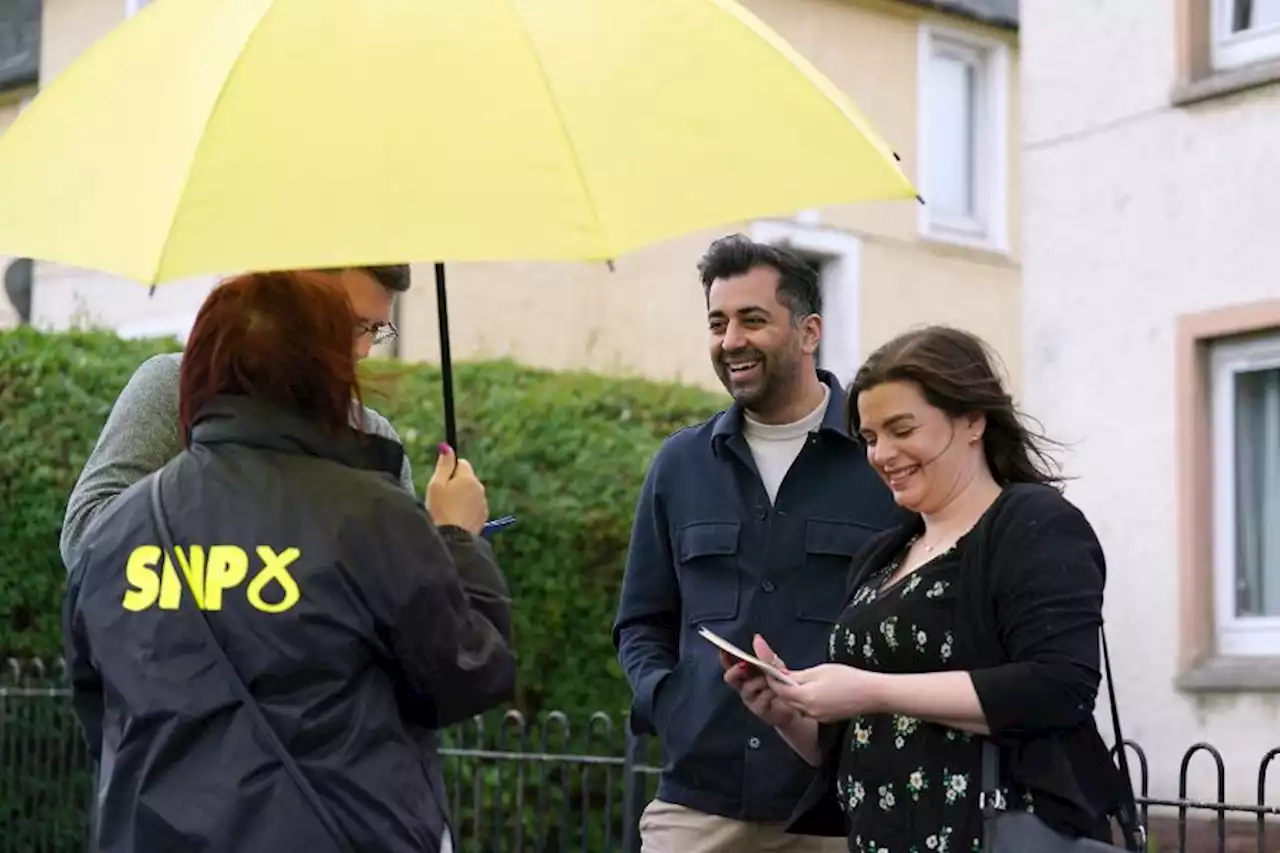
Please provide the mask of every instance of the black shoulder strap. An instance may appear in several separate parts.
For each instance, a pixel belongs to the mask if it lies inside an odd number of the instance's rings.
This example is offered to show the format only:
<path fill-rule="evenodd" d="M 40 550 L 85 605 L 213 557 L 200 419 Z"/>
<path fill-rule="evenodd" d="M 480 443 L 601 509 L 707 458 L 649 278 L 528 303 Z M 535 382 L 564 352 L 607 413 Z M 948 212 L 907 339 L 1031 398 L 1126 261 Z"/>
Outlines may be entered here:
<path fill-rule="evenodd" d="M 1128 849 L 1135 851 L 1144 851 L 1146 847 L 1146 833 L 1139 819 L 1125 741 L 1123 735 L 1114 684 L 1105 627 L 1101 627 L 1100 632 L 1105 674 L 1114 734 L 1114 750 L 1122 778 L 1119 803 L 1116 817 L 1123 833 Z"/>
<path fill-rule="evenodd" d="M 1121 778 L 1120 798 L 1115 816 L 1125 839 L 1126 848 L 1132 851 L 1146 850 L 1146 834 L 1139 819 L 1127 754 L 1126 743 L 1123 736 L 1105 629 L 1102 625 L 1099 632 L 1114 735 L 1114 752 Z M 1003 798 L 1000 792 L 999 749 L 992 740 L 984 738 L 982 752 L 980 806 L 986 816 L 1004 808 Z M 977 538 L 978 553 L 984 561 L 990 558 L 991 531 L 1001 508 L 993 506 L 990 512 L 980 521 Z M 1005 491 L 1018 487 L 1009 485 Z"/>
<path fill-rule="evenodd" d="M 355 847 L 340 828 L 332 815 L 271 726 L 245 683 L 217 640 L 203 608 L 197 605 L 192 608 L 198 614 L 205 631 L 208 642 L 227 674 L 229 682 L 260 733 L 267 741 L 287 772 L 296 784 L 341 853 L 354 853 Z M 163 507 L 161 496 L 161 472 L 153 473 L 150 488 L 150 503 L 152 516 L 166 559 L 170 561 L 176 573 L 184 579 L 192 594 L 193 605 L 204 598 L 192 585 L 192 581 L 179 560 Z"/>

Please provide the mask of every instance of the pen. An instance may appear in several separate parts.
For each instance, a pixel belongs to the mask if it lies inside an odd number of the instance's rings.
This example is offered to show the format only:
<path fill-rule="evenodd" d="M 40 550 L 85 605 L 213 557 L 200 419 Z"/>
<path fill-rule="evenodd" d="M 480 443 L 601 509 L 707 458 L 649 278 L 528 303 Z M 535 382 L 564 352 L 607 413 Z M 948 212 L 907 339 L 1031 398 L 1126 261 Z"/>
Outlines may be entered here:
<path fill-rule="evenodd" d="M 512 515 L 506 515 L 486 522 L 482 528 L 481 535 L 488 538 L 497 533 L 516 523 L 516 517 Z"/>

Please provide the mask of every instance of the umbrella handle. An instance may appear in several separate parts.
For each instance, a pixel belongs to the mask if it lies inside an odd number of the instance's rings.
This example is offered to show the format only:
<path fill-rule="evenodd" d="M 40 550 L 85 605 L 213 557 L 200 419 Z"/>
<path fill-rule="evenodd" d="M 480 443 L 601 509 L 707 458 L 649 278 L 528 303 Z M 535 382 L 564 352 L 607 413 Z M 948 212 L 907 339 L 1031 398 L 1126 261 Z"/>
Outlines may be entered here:
<path fill-rule="evenodd" d="M 447 300 L 445 265 L 439 262 L 434 264 L 438 319 L 443 399 L 446 441 L 456 454 L 460 449 L 458 441 L 454 399 L 454 389 Z"/>

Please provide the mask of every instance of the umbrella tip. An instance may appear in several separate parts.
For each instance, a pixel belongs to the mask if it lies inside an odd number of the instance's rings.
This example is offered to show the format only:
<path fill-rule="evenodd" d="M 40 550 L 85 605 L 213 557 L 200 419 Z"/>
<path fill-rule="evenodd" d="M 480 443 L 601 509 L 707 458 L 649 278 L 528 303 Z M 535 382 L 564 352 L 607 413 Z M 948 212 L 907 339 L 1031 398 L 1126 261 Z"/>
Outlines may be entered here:
<path fill-rule="evenodd" d="M 896 162 L 902 162 L 902 159 L 899 154 L 896 151 L 891 153 Z"/>
<path fill-rule="evenodd" d="M 917 194 L 915 197 L 915 199 L 919 204 L 924 205 L 925 201 L 921 195 Z"/>
<path fill-rule="evenodd" d="M 616 272 L 616 268 L 613 260 L 606 260 L 606 265 L 610 273 Z"/>
<path fill-rule="evenodd" d="M 148 298 L 154 297 L 156 291 L 157 285 L 153 282 L 149 287 Z"/>

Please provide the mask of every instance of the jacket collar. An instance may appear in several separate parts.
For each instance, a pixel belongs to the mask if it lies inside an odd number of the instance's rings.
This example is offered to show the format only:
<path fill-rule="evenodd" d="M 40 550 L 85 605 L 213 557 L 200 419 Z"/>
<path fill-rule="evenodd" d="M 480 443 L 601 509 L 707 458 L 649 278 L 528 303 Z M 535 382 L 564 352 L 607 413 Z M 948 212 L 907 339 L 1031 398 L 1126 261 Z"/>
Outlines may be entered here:
<path fill-rule="evenodd" d="M 818 432 L 831 433 L 847 439 L 848 435 L 844 417 L 846 395 L 834 374 L 819 368 L 817 372 L 819 379 L 830 388 L 830 397 Z M 735 401 L 715 423 L 712 434 L 713 447 L 718 447 L 725 440 L 733 436 L 742 435 L 744 427 L 745 415 L 743 407 Z"/>
<path fill-rule="evenodd" d="M 196 416 L 190 431 L 191 445 L 232 444 L 327 459 L 354 468 L 390 473 L 396 478 L 400 475 L 404 457 L 403 447 L 392 440 L 353 429 L 348 435 L 336 436 L 328 433 L 318 425 L 299 413 L 281 405 L 234 395 L 224 395 L 213 398 Z"/>

